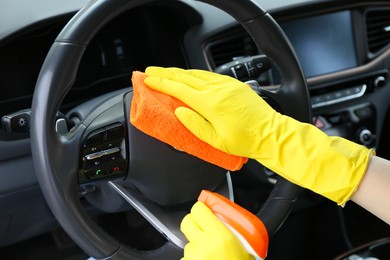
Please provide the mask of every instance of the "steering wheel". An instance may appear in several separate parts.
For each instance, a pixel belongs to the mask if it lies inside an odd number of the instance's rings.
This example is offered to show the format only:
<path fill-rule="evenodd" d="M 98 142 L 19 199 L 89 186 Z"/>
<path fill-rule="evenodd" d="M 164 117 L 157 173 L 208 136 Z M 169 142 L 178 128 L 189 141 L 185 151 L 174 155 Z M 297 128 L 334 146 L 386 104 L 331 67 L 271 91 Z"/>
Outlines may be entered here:
<path fill-rule="evenodd" d="M 99 30 L 119 14 L 141 5 L 159 1 L 157 0 L 97 0 L 80 10 L 66 26 L 54 42 L 41 69 L 33 98 L 32 113 L 31 141 L 34 166 L 44 197 L 57 220 L 74 241 L 88 254 L 97 259 L 113 258 L 118 259 L 176 259 L 181 257 L 186 241 L 179 229 L 179 224 L 189 207 L 179 207 L 195 200 L 202 189 L 219 190 L 223 193 L 230 189 L 229 175 L 222 169 L 174 149 L 138 131 L 128 123 L 129 111 L 132 95 L 131 89 L 108 94 L 85 104 L 72 112 L 78 115 L 79 121 L 67 132 L 58 131 L 60 122 L 55 119 L 61 103 L 75 80 L 81 58 L 90 41 Z M 220 0 L 201 0 L 228 13 L 243 25 L 258 46 L 277 66 L 282 76 L 281 87 L 277 93 L 263 91 L 265 95 L 273 100 L 289 115 L 301 121 L 310 122 L 310 105 L 307 87 L 302 71 L 292 48 L 281 29 L 268 13 L 251 0 L 232 1 Z M 125 201 L 140 212 L 157 230 L 166 236 L 167 241 L 161 248 L 144 252 L 139 251 L 121 243 L 100 228 L 86 212 L 80 201 L 79 187 L 94 187 L 99 190 L 100 200 L 91 195 L 90 201 L 100 201 L 107 211 L 118 211 L 122 206 L 114 206 Z M 300 191 L 299 187 L 282 179 L 274 187 L 258 215 L 265 224 L 270 235 L 276 232 L 287 216 Z M 113 162 L 98 161 L 111 155 Z"/>

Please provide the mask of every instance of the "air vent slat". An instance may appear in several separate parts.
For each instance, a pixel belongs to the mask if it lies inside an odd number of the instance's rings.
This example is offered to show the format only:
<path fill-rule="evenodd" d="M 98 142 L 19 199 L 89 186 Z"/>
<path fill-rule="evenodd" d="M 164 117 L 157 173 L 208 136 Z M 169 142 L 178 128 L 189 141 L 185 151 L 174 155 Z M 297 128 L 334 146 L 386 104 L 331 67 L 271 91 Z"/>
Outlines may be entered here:
<path fill-rule="evenodd" d="M 390 39 L 390 35 L 377 34 L 373 36 L 370 36 L 369 41 L 370 47 L 371 45 L 372 43 L 373 45 L 379 42 L 385 42 L 389 40 Z"/>
<path fill-rule="evenodd" d="M 244 29 L 240 28 L 236 28 L 229 31 L 228 33 L 220 35 L 208 43 L 207 46 L 208 51 L 211 58 L 210 64 L 214 65 L 216 67 L 231 61 L 236 57 L 250 56 L 258 54 L 258 50 L 256 46 L 248 34 L 245 33 Z"/>
<path fill-rule="evenodd" d="M 388 10 L 371 10 L 366 13 L 366 22 L 368 49 L 371 53 L 376 53 L 384 49 L 390 42 L 390 9 Z"/>

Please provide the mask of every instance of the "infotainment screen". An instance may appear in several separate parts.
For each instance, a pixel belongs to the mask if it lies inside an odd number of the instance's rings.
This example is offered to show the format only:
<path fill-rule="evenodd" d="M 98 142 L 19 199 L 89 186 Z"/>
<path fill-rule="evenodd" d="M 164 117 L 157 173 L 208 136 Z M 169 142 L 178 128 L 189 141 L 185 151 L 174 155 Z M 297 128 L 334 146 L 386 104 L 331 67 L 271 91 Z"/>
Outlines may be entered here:
<path fill-rule="evenodd" d="M 342 11 L 329 14 L 306 18 L 288 21 L 288 22 L 279 23 L 291 42 L 297 54 L 306 77 L 310 77 L 333 72 L 357 66 L 356 52 L 353 33 L 351 15 L 350 11 Z"/>

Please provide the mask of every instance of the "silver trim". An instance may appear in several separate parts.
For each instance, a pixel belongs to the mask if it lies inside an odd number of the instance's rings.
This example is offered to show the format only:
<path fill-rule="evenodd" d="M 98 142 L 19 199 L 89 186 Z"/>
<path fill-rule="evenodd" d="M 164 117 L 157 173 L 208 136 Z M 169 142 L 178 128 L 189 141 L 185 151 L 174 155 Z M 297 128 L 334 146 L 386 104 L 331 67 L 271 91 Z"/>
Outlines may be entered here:
<path fill-rule="evenodd" d="M 328 101 L 322 102 L 316 104 L 312 104 L 312 107 L 315 108 L 324 106 L 333 104 L 338 103 L 349 100 L 361 97 L 362 96 L 363 96 L 367 88 L 367 86 L 368 85 L 364 84 L 360 87 L 362 87 L 359 93 L 354 94 L 346 96 L 339 98 L 333 99 Z M 331 94 L 331 93 L 332 92 L 328 93 Z"/>
<path fill-rule="evenodd" d="M 229 200 L 230 200 L 234 202 L 235 201 L 234 196 L 232 180 L 230 175 L 230 171 L 229 170 L 226 174 L 227 184 L 227 189 L 228 189 L 227 191 Z"/>
<path fill-rule="evenodd" d="M 134 189 L 127 188 L 118 183 L 119 182 L 108 181 L 108 184 L 136 210 L 158 231 L 170 241 L 179 247 L 184 249 L 184 248 L 188 241 L 184 235 L 180 230 L 180 224 L 184 216 L 189 213 L 185 211 L 167 212 L 157 204 L 147 199 Z M 226 174 L 226 181 L 219 186 L 214 191 L 234 201 L 233 190 L 233 186 L 229 170 Z"/>
<path fill-rule="evenodd" d="M 90 154 L 89 154 L 84 157 L 86 161 L 97 159 L 102 157 L 108 155 L 116 153 L 120 151 L 120 149 L 119 147 L 116 147 L 112 148 L 105 150 Z"/>
<path fill-rule="evenodd" d="M 107 183 L 112 186 L 117 193 L 120 195 L 132 206 L 158 231 L 165 236 L 168 240 L 172 242 L 179 247 L 184 249 L 185 245 L 187 244 L 187 240 L 184 235 L 180 232 L 179 228 L 181 220 L 188 212 L 181 212 L 176 216 L 172 219 L 167 216 L 167 213 L 156 204 L 130 191 L 117 183 L 110 181 Z M 168 225 L 175 225 L 176 229 L 172 228 L 168 228 Z M 164 224 L 159 218 L 155 217 L 158 216 L 163 220 L 165 220 Z M 175 232 L 171 230 L 177 230 Z"/>

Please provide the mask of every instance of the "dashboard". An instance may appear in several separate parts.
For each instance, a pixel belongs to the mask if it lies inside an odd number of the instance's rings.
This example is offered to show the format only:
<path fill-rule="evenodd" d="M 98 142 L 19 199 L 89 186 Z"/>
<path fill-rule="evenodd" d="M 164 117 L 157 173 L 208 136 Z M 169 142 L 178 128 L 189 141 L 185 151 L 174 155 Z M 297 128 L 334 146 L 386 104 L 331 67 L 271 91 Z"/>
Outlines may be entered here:
<path fill-rule="evenodd" d="M 386 1 L 267 1 L 256 1 L 273 16 L 289 39 L 299 60 L 306 79 L 311 101 L 312 123 L 328 134 L 341 136 L 376 150 L 378 155 L 390 159 L 390 139 L 387 134 L 390 127 L 389 105 L 390 95 L 389 71 L 390 67 L 390 3 Z M 243 58 L 254 57 L 263 53 L 239 23 L 223 12 L 207 4 L 191 0 L 175 1 L 161 1 L 151 3 L 123 13 L 102 28 L 87 47 L 71 90 L 63 101 L 59 110 L 62 116 L 71 116 L 67 113 L 77 106 L 94 98 L 131 87 L 131 72 L 136 70 L 143 71 L 149 65 L 214 70 Z M 29 115 L 36 82 L 43 62 L 57 36 L 72 17 L 88 1 L 61 1 L 57 4 L 52 3 L 41 7 L 33 1 L 27 1 L 22 9 L 14 1 L 6 0 L 10 12 L 0 18 L 0 117 L 2 123 L 0 127 L 0 181 L 0 247 L 16 243 L 53 229 L 57 224 L 47 208 L 39 188 L 32 164 L 29 135 Z M 281 82 L 281 76 L 271 60 L 270 69 L 249 78 L 258 82 L 261 87 L 275 90 Z M 364 243 L 371 239 L 389 235 L 388 229 L 370 219 L 370 223 L 374 223 L 365 238 L 351 235 L 356 244 Z M 348 223 L 352 234 L 360 223 L 351 219 Z M 309 196 L 310 205 L 317 207 L 318 197 Z M 35 205 L 38 210 L 26 212 L 25 205 Z M 26 222 L 23 216 L 27 216 L 34 223 Z M 42 220 L 47 224 L 34 225 Z M 245 191 L 245 180 L 239 180 L 243 185 Z M 361 213 L 363 221 L 367 218 Z"/>
<path fill-rule="evenodd" d="M 368 4 L 363 1 L 352 3 L 347 1 L 345 7 L 340 4 L 333 6 L 330 0 L 315 4 L 311 12 L 300 12 L 301 8 L 291 9 L 287 12 L 278 10 L 272 14 L 288 37 L 295 50 L 308 84 L 313 111 L 313 123 L 331 135 L 338 135 L 377 149 L 381 152 L 387 153 L 383 146 L 383 142 L 379 142 L 388 108 L 387 103 L 379 93 L 388 92 L 383 87 L 387 85 L 388 71 L 384 63 L 387 59 L 388 51 L 389 36 L 386 31 L 388 22 L 386 17 L 388 13 L 387 6 Z M 211 69 L 219 68 L 223 64 L 242 56 L 254 56 L 262 53 L 245 33 L 241 27 L 237 26 L 221 32 L 206 40 L 204 53 L 207 58 L 206 65 Z M 263 86 L 271 86 L 279 84 L 281 80 L 277 68 L 273 67 L 268 75 L 262 74 L 257 80 Z M 379 108 L 376 104 L 381 104 Z"/>
<path fill-rule="evenodd" d="M 170 9 L 160 12 L 157 6 L 140 10 L 135 10 L 114 20 L 96 36 L 90 44 L 82 59 L 78 75 L 71 92 L 65 101 L 62 109 L 66 111 L 77 104 L 90 98 L 110 91 L 130 86 L 130 73 L 134 70 L 144 70 L 148 64 L 159 64 L 167 66 L 174 66 L 186 67 L 185 57 L 181 50 L 180 42 L 173 40 L 182 37 L 186 24 L 181 28 L 175 25 L 178 18 L 182 22 L 182 17 L 175 17 Z M 66 23 L 70 20 L 71 16 L 67 15 L 53 19 L 49 22 L 45 21 L 37 24 L 12 40 L 3 42 L 0 52 L 1 58 L 0 67 L 3 72 L 0 78 L 0 82 L 7 90 L 0 98 L 1 116 L 11 112 L 31 107 L 31 101 L 35 85 L 41 66 L 52 43 Z M 155 28 L 159 28 L 156 33 Z"/>

